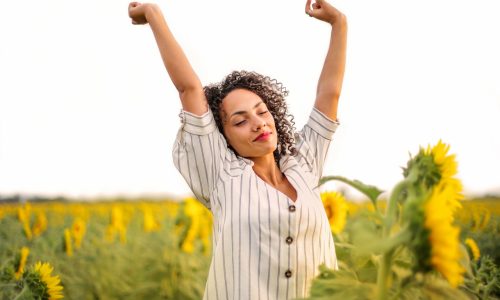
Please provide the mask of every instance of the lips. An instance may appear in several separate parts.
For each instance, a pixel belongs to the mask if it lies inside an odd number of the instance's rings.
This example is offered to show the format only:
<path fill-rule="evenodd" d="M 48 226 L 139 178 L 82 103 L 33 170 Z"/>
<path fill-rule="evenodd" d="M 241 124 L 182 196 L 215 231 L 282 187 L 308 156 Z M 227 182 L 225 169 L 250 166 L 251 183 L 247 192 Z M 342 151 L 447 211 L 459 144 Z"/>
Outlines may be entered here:
<path fill-rule="evenodd" d="M 254 141 L 264 140 L 268 138 L 271 134 L 271 132 L 265 132 L 261 134 L 253 141 L 256 142 Z"/>

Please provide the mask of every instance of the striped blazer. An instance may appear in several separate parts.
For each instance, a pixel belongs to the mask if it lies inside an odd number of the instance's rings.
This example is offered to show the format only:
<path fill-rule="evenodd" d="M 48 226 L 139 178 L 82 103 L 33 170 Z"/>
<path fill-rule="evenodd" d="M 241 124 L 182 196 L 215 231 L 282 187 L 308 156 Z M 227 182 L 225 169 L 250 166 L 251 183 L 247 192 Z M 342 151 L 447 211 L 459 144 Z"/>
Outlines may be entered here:
<path fill-rule="evenodd" d="M 173 159 L 176 167 L 187 182 L 196 197 L 213 215 L 212 258 L 203 298 L 207 300 L 214 299 L 290 299 L 308 296 L 313 278 L 319 274 L 318 265 L 325 264 L 328 268 L 338 269 L 333 238 L 317 186 L 332 137 L 339 123 L 328 118 L 314 107 L 306 124 L 295 136 L 297 156 L 286 155 L 280 159 L 279 167 L 297 191 L 297 199 L 295 203 L 285 195 L 262 180 L 253 170 L 251 160 L 237 156 L 228 146 L 224 136 L 219 132 L 210 109 L 201 117 L 182 110 L 180 115 L 182 124 L 173 147 Z"/>

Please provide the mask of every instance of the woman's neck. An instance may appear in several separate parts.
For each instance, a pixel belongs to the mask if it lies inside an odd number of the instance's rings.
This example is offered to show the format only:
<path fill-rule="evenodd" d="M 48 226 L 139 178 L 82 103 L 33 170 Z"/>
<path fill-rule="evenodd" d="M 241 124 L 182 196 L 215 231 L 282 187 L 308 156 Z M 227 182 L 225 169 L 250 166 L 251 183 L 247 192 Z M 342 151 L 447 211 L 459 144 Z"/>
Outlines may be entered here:
<path fill-rule="evenodd" d="M 254 158 L 250 158 L 254 163 L 253 168 L 254 172 L 263 180 L 267 183 L 275 187 L 281 184 L 284 178 L 282 173 L 275 161 L 273 153 L 262 157 Z"/>

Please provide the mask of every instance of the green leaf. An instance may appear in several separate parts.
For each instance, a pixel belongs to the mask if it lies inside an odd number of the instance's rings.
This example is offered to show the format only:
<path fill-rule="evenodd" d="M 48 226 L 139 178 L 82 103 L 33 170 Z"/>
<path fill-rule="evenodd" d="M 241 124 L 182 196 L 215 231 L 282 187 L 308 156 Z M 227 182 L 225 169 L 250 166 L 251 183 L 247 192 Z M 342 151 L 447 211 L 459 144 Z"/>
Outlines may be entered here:
<path fill-rule="evenodd" d="M 369 299 L 371 295 L 375 292 L 375 288 L 374 284 L 359 281 L 353 273 L 345 270 L 330 270 L 323 265 L 319 267 L 321 274 L 314 279 L 312 285 L 309 299 L 321 300 L 332 299 Z"/>
<path fill-rule="evenodd" d="M 379 189 L 375 186 L 365 184 L 358 180 L 351 180 L 341 176 L 325 176 L 320 179 L 318 187 L 325 183 L 332 180 L 337 180 L 348 184 L 356 189 L 365 195 L 371 200 L 375 207 L 376 209 L 376 201 L 378 197 L 383 191 Z"/>
<path fill-rule="evenodd" d="M 428 275 L 422 288 L 422 293 L 430 299 L 451 299 L 462 300 L 460 299 L 466 300 L 470 299 L 467 294 L 460 290 L 452 287 L 450 285 L 447 281 L 437 276 Z"/>

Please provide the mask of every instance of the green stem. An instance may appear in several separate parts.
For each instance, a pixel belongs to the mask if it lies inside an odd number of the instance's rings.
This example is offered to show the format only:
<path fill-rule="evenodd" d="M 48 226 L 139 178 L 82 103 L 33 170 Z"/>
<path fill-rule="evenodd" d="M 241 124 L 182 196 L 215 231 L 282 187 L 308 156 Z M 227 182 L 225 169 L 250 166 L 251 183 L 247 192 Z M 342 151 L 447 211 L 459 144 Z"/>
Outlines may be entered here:
<path fill-rule="evenodd" d="M 409 181 L 410 180 L 406 179 L 397 184 L 393 190 L 390 197 L 388 201 L 386 212 L 385 220 L 384 235 L 383 237 L 387 237 L 389 233 L 393 223 L 396 218 L 396 217 L 398 198 L 403 190 L 406 188 Z"/>
<path fill-rule="evenodd" d="M 387 252 L 391 250 L 397 250 L 402 249 L 398 246 L 408 243 L 411 239 L 412 237 L 412 233 L 409 229 L 407 225 L 406 227 L 402 228 L 398 233 L 391 237 L 388 241 L 389 248 Z"/>
<path fill-rule="evenodd" d="M 483 292 L 483 299 L 486 299 L 487 295 L 488 297 L 490 293 L 490 289 L 491 289 L 497 284 L 497 280 L 495 277 L 492 281 L 487 284 Z"/>
<path fill-rule="evenodd" d="M 388 282 L 390 267 L 394 250 L 395 249 L 392 249 L 383 254 L 380 267 L 379 265 L 377 280 L 377 299 L 379 300 L 383 300 L 387 299 L 388 286 Z"/>
<path fill-rule="evenodd" d="M 28 290 L 27 285 L 26 287 L 26 283 L 23 287 L 23 289 L 21 291 L 13 300 L 16 300 Z"/>
<path fill-rule="evenodd" d="M 383 191 L 379 189 L 375 186 L 365 184 L 358 180 L 351 180 L 341 176 L 326 176 L 321 178 L 319 182 L 318 187 L 327 182 L 331 180 L 337 180 L 345 183 L 356 189 L 367 196 L 373 204 L 376 211 L 379 212 L 377 204 L 377 198 Z"/>
<path fill-rule="evenodd" d="M 401 296 L 404 289 L 407 289 L 411 287 L 414 283 L 415 273 L 412 273 L 410 276 L 405 278 L 406 283 L 404 283 L 400 284 L 398 289 L 396 293 L 389 299 L 393 300 L 396 300 L 401 299 Z"/>
<path fill-rule="evenodd" d="M 407 178 L 397 184 L 394 188 L 388 201 L 383 231 L 382 235 L 382 239 L 386 239 L 389 235 L 394 222 L 396 220 L 397 208 L 397 204 L 402 192 L 413 179 L 412 173 Z M 388 283 L 393 255 L 399 243 L 396 243 L 395 246 L 387 250 L 382 256 L 377 276 L 377 299 L 382 300 L 387 299 L 388 287 Z M 407 238 L 406 233 L 406 229 L 399 233 L 403 235 L 403 240 Z"/>
<path fill-rule="evenodd" d="M 335 243 L 335 246 L 338 247 L 351 249 L 355 249 L 356 247 L 354 245 L 347 243 Z"/>
<path fill-rule="evenodd" d="M 383 300 L 387 299 L 388 285 L 393 257 L 395 253 L 399 248 L 399 246 L 408 242 L 411 238 L 411 232 L 407 228 L 403 228 L 397 235 L 390 239 L 390 247 L 382 256 L 381 262 L 378 270 L 377 279 L 377 300 Z"/>

